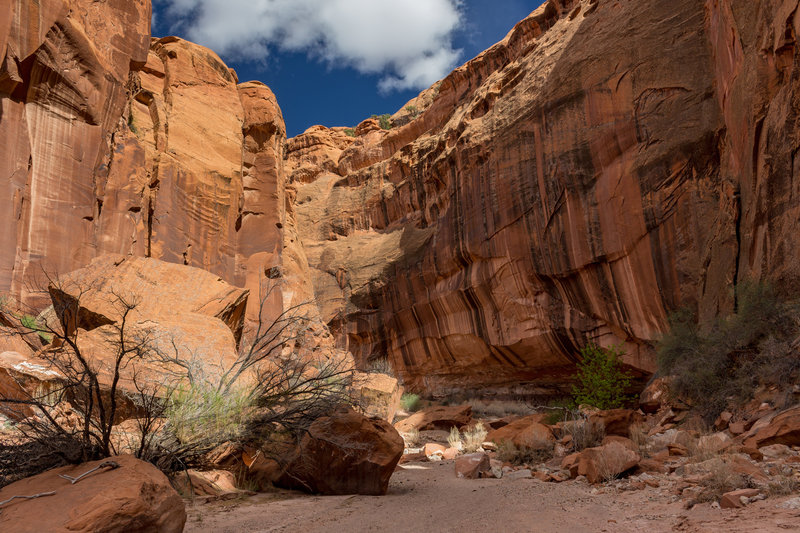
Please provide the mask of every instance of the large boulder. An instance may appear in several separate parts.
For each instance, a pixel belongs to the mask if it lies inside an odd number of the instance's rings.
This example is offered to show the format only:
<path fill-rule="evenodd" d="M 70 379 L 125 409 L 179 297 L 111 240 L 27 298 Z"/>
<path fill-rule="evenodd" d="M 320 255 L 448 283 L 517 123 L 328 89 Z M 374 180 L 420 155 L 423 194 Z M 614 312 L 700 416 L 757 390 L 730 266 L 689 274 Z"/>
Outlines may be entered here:
<path fill-rule="evenodd" d="M 791 446 L 796 445 L 800 445 L 800 405 L 779 413 L 770 419 L 764 424 L 755 424 L 744 440 L 744 444 L 749 447 L 758 448 L 774 444 L 783 444 Z"/>
<path fill-rule="evenodd" d="M 503 442 L 508 442 L 518 448 L 535 448 L 555 442 L 555 437 L 551 429 L 547 426 L 541 423 L 546 415 L 534 414 L 516 420 L 504 426 L 489 432 L 486 438 L 486 440 L 499 444 Z"/>
<path fill-rule="evenodd" d="M 184 503 L 165 475 L 152 465 L 125 454 L 109 459 L 120 465 L 116 468 L 103 467 L 74 484 L 59 475 L 68 475 L 75 478 L 101 465 L 105 461 L 97 461 L 54 469 L 9 485 L 0 490 L 0 502 L 15 496 L 28 496 L 51 492 L 55 494 L 32 499 L 16 499 L 0 507 L 0 530 L 4 533 L 77 533 L 114 532 L 125 533 L 136 531 L 159 533 L 182 533 L 186 518 Z"/>
<path fill-rule="evenodd" d="M 611 442 L 602 446 L 587 449 L 580 453 L 578 461 L 578 475 L 584 475 L 590 483 L 597 483 L 610 480 L 625 472 L 630 470 L 637 466 L 642 457 L 620 442 Z"/>
<path fill-rule="evenodd" d="M 389 480 L 403 453 L 404 447 L 403 439 L 389 423 L 381 419 L 370 419 L 350 409 L 340 409 L 329 416 L 321 418 L 312 423 L 300 443 L 295 456 L 290 462 L 278 482 L 281 486 L 322 494 L 349 494 L 382 495 L 387 491 Z"/>
<path fill-rule="evenodd" d="M 396 379 L 386 374 L 374 373 L 356 372 L 353 379 L 352 394 L 354 402 L 367 417 L 379 417 L 391 423 L 399 406 L 403 392 L 403 388 Z"/>
<path fill-rule="evenodd" d="M 450 430 L 453 427 L 461 428 L 469 424 L 472 419 L 472 407 L 469 405 L 461 405 L 459 406 L 436 406 L 428 408 L 413 414 L 407 418 L 395 423 L 395 428 L 400 432 L 406 433 L 415 429 L 419 430 L 436 429 Z"/>
<path fill-rule="evenodd" d="M 201 269 L 174 264 L 150 258 L 104 255 L 93 260 L 86 266 L 63 276 L 49 286 L 49 290 L 57 315 L 63 318 L 66 310 L 69 329 L 80 328 L 88 331 L 104 325 L 116 323 L 121 319 L 120 298 L 136 305 L 127 318 L 132 323 L 178 319 L 187 315 L 199 315 L 220 320 L 229 328 L 237 343 L 241 335 L 249 291 L 229 284 L 216 275 Z"/>

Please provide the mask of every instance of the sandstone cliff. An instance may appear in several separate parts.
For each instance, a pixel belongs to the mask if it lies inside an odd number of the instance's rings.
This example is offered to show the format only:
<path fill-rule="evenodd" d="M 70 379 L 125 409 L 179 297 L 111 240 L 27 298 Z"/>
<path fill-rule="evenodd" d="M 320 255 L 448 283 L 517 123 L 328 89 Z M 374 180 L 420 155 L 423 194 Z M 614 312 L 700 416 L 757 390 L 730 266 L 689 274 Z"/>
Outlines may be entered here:
<path fill-rule="evenodd" d="M 314 129 L 290 141 L 288 165 L 296 195 L 298 225 L 323 311 L 342 341 L 362 362 L 387 354 L 411 387 L 429 390 L 528 383 L 527 392 L 561 384 L 573 371 L 576 352 L 587 340 L 626 344 L 628 364 L 646 373 L 655 369 L 652 342 L 666 326 L 669 311 L 689 305 L 704 319 L 735 305 L 735 287 L 743 278 L 771 278 L 796 295 L 798 276 L 794 255 L 798 134 L 798 1 L 697 0 L 551 0 L 514 28 L 504 39 L 412 102 L 422 115 L 395 114 L 399 126 L 387 132 L 368 121 L 358 126 L 353 143 L 339 130 Z"/>
<path fill-rule="evenodd" d="M 265 278 L 285 279 L 284 301 L 302 301 L 313 294 L 340 347 L 350 349 L 361 363 L 386 356 L 411 388 L 441 391 L 453 388 L 525 385 L 527 393 L 548 392 L 572 375 L 578 349 L 588 340 L 626 344 L 627 362 L 645 376 L 655 368 L 652 342 L 665 327 L 669 311 L 687 305 L 705 319 L 736 305 L 735 287 L 746 278 L 770 278 L 792 295 L 800 289 L 796 258 L 800 125 L 797 86 L 800 69 L 798 0 L 550 0 L 513 28 L 506 38 L 419 95 L 393 117 L 396 126 L 387 132 L 369 118 L 353 131 L 317 126 L 287 142 L 280 109 L 269 89 L 259 83 L 241 83 L 212 51 L 172 37 L 149 41 L 149 2 L 50 0 L 37 3 L 13 0 L 0 18 L 0 290 L 26 299 L 25 283 L 40 265 L 67 272 L 107 252 L 154 257 L 204 268 L 254 293 Z"/>
<path fill-rule="evenodd" d="M 40 270 L 63 273 L 84 265 L 97 254 L 112 253 L 146 256 L 204 268 L 237 285 L 252 288 L 254 295 L 269 269 L 280 266 L 284 212 L 282 167 L 285 130 L 282 116 L 272 91 L 258 82 L 239 84 L 235 74 L 212 51 L 173 37 L 150 41 L 150 2 L 146 0 L 103 2 L 51 0 L 43 3 L 14 0 L 3 15 L 0 47 L 4 57 L 0 74 L 1 103 L 0 208 L 0 292 L 10 292 L 17 298 L 30 299 L 28 284 Z"/>

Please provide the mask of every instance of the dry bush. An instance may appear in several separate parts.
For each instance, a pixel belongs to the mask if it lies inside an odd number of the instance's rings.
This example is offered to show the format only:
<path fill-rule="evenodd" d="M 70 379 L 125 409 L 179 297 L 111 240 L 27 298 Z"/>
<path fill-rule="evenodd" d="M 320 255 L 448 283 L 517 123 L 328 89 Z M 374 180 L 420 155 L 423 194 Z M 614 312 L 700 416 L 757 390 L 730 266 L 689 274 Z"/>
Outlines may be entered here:
<path fill-rule="evenodd" d="M 621 473 L 619 470 L 619 466 L 617 456 L 604 448 L 600 450 L 595 459 L 595 463 L 600 477 L 604 483 L 617 479 Z"/>
<path fill-rule="evenodd" d="M 679 311 L 670 318 L 670 329 L 659 342 L 658 348 L 660 373 L 671 376 L 670 386 L 673 394 L 679 399 L 686 402 L 710 424 L 730 403 L 742 403 L 750 399 L 760 384 L 776 384 L 789 390 L 800 372 L 800 359 L 795 355 L 800 339 L 800 326 L 796 304 L 781 301 L 773 287 L 766 283 L 742 282 L 735 289 L 737 308 L 735 312 L 707 324 L 698 324 L 694 315 L 688 310 Z"/>
<path fill-rule="evenodd" d="M 497 456 L 501 461 L 510 463 L 514 465 L 521 465 L 526 464 L 533 465 L 546 462 L 553 458 L 554 454 L 554 442 L 546 440 L 533 442 L 528 446 L 517 447 L 512 442 L 503 440 L 498 446 Z"/>
<path fill-rule="evenodd" d="M 709 472 L 704 478 L 701 483 L 703 490 L 695 499 L 695 503 L 699 503 L 719 500 L 726 493 L 738 489 L 755 487 L 752 481 L 749 477 L 739 473 L 733 472 L 728 464 L 719 457 L 710 461 L 709 468 Z"/>
<path fill-rule="evenodd" d="M 788 475 L 780 474 L 780 475 L 773 477 L 767 485 L 767 491 L 770 496 L 781 496 L 794 494 L 800 492 L 800 479 L 792 475 Z"/>
<path fill-rule="evenodd" d="M 463 435 L 463 450 L 467 453 L 472 453 L 477 451 L 482 448 L 482 445 L 486 438 L 488 432 L 482 423 L 478 422 L 473 426 L 464 430 Z"/>
<path fill-rule="evenodd" d="M 137 436 L 126 435 L 124 441 L 138 445 L 132 452 L 166 471 L 206 465 L 208 452 L 226 442 L 247 443 L 269 455 L 273 443 L 298 438 L 313 421 L 339 406 L 350 403 L 352 370 L 345 359 L 321 360 L 298 355 L 311 323 L 303 313 L 306 303 L 290 307 L 271 320 L 260 315 L 257 327 L 243 334 L 238 360 L 222 374 L 207 373 L 196 356 L 184 357 L 174 341 L 157 337 L 148 328 L 131 328 L 127 320 L 139 303 L 125 294 L 114 294 L 119 315 L 113 325 L 116 341 L 111 341 L 111 364 L 101 368 L 91 353 L 83 353 L 78 339 L 84 330 L 79 326 L 82 295 L 87 295 L 92 286 L 62 290 L 57 279 L 49 278 L 47 292 L 76 293 L 52 313 L 57 319 L 28 319 L 35 314 L 0 309 L 0 324 L 23 339 L 47 336 L 54 342 L 37 356 L 60 375 L 47 386 L 29 394 L 21 382 L 17 396 L 0 397 L 4 409 L 19 408 L 14 440 L 0 445 L 0 484 L 56 466 L 104 458 L 119 453 L 116 426 L 123 418 L 122 410 L 134 413 Z M 142 369 L 151 363 L 164 370 L 163 379 L 144 378 Z M 277 284 L 262 288 L 261 295 L 262 308 Z"/>

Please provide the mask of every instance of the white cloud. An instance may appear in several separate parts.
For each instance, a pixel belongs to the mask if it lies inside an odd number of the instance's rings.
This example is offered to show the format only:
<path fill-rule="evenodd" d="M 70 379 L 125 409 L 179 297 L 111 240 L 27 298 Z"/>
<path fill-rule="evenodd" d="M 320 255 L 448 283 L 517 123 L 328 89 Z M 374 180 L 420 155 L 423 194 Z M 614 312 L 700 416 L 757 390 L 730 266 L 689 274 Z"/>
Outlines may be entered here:
<path fill-rule="evenodd" d="M 460 0 L 171 0 L 166 17 L 177 22 L 174 28 L 190 39 L 229 57 L 251 60 L 264 60 L 272 47 L 294 51 L 303 51 L 334 66 L 350 66 L 363 73 L 384 74 L 378 86 L 384 91 L 399 89 L 422 89 L 444 76 L 456 65 L 461 51 L 453 48 L 452 35 L 462 22 Z"/>

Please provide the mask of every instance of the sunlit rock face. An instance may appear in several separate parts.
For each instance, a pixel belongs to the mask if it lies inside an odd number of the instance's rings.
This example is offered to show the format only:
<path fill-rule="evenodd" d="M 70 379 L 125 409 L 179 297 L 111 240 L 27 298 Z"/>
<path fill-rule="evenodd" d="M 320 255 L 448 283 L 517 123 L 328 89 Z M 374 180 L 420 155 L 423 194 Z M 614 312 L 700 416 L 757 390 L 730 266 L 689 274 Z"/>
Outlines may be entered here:
<path fill-rule="evenodd" d="M 269 88 L 256 82 L 242 83 L 212 50 L 175 38 L 149 39 L 150 4 L 146 1 L 13 0 L 0 7 L 0 292 L 35 301 L 27 286 L 39 269 L 66 273 L 105 253 L 150 257 L 200 267 L 250 291 L 248 319 L 313 298 L 340 347 L 351 350 L 362 365 L 386 356 L 409 388 L 436 392 L 481 387 L 550 392 L 569 383 L 579 348 L 589 341 L 625 344 L 625 361 L 644 377 L 655 369 L 652 342 L 664 331 L 670 311 L 686 305 L 705 320 L 736 305 L 735 285 L 748 278 L 770 278 L 789 295 L 800 289 L 797 263 L 800 159 L 797 34 L 800 30 L 799 0 L 548 0 L 497 44 L 422 93 L 394 115 L 392 130 L 369 118 L 352 129 L 316 126 L 287 142 L 280 108 Z M 285 285 L 262 304 L 257 290 L 267 280 Z"/>
<path fill-rule="evenodd" d="M 456 70 L 393 117 L 398 126 L 386 132 L 370 119 L 351 132 L 317 127 L 289 141 L 287 166 L 298 228 L 319 302 L 338 339 L 363 362 L 386 354 L 411 388 L 434 390 L 526 384 L 528 392 L 562 386 L 573 372 L 577 351 L 585 342 L 625 343 L 627 363 L 645 374 L 655 369 L 652 343 L 666 327 L 669 312 L 686 305 L 706 319 L 734 306 L 734 286 L 744 279 L 766 277 L 793 291 L 797 289 L 796 244 L 798 145 L 798 2 L 735 0 L 550 1 L 516 26 L 504 40 Z"/>
<path fill-rule="evenodd" d="M 24 300 L 35 300 L 29 286 L 40 272 L 65 273 L 88 263 L 93 257 L 105 253 L 145 256 L 204 268 L 237 285 L 256 289 L 268 270 L 280 266 L 284 212 L 282 171 L 285 130 L 282 116 L 272 91 L 257 82 L 239 84 L 235 74 L 211 50 L 174 38 L 150 39 L 150 1 L 60 1 L 35 2 L 16 0 L 9 3 L 0 23 L 0 50 L 4 52 L 0 76 L 1 115 L 0 124 L 0 236 L 0 289 Z M 251 317 L 258 307 L 259 298 L 252 299 Z"/>

